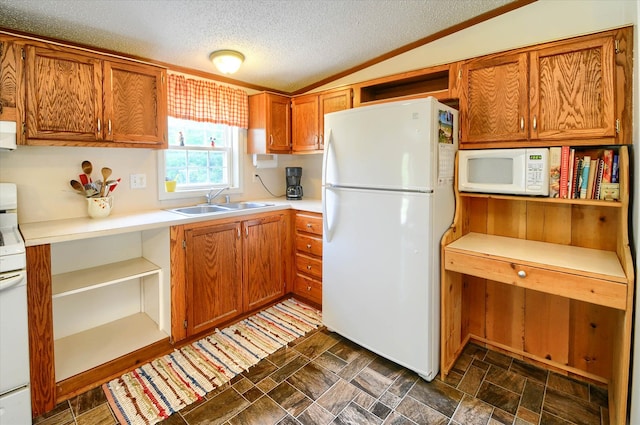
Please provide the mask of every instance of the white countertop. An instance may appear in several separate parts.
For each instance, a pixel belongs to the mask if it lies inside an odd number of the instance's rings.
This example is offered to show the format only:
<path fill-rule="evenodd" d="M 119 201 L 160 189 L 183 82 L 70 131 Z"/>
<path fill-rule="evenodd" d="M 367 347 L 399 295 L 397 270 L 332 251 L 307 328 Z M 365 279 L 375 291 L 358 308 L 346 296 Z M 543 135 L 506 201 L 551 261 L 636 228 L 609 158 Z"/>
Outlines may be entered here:
<path fill-rule="evenodd" d="M 280 198 L 257 200 L 255 202 L 269 203 L 274 205 L 264 208 L 225 212 L 212 215 L 188 216 L 162 209 L 112 215 L 105 218 L 95 219 L 87 217 L 83 217 L 23 224 L 18 225 L 25 241 L 25 246 L 33 246 L 132 232 L 202 221 L 244 216 L 264 212 L 291 209 L 320 213 L 322 212 L 320 200 L 299 200 L 291 201 Z"/>

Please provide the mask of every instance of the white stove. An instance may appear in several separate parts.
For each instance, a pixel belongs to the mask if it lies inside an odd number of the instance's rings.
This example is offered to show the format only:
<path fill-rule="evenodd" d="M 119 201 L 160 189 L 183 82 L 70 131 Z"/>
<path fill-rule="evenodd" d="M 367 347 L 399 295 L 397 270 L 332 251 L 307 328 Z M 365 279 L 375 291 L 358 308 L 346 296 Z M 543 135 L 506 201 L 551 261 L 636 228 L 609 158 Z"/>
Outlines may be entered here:
<path fill-rule="evenodd" d="M 18 228 L 17 215 L 17 190 L 15 184 L 0 183 L 0 350 L 0 425 L 27 424 L 32 422 L 31 413 L 28 333 L 26 278 L 26 255 L 24 242 Z"/>

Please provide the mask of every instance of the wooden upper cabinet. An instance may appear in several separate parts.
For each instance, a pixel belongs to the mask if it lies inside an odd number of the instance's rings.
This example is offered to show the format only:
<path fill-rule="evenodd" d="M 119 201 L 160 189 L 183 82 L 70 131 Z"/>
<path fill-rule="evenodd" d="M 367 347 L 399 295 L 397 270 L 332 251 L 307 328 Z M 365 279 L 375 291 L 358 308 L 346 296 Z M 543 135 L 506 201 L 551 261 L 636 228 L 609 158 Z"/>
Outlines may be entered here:
<path fill-rule="evenodd" d="M 315 151 L 320 149 L 320 144 L 319 137 L 320 133 L 319 128 L 319 103 L 318 94 L 300 96 L 292 98 L 292 148 L 294 152 L 305 151 Z"/>
<path fill-rule="evenodd" d="M 76 52 L 71 49 L 42 47 L 28 45 L 26 51 L 26 144 L 51 145 L 117 146 L 136 147 L 166 147 L 167 120 L 166 109 L 167 95 L 163 69 L 149 65 L 106 60 L 100 56 Z"/>
<path fill-rule="evenodd" d="M 353 104 L 352 88 L 348 88 L 344 89 L 321 93 L 319 97 L 319 129 L 320 133 L 319 138 L 319 142 L 322 149 L 324 146 L 324 115 L 328 113 L 335 112 L 352 108 Z"/>
<path fill-rule="evenodd" d="M 135 64 L 104 62 L 104 82 L 105 90 L 104 94 L 106 127 L 105 139 L 117 142 L 136 142 L 156 144 L 166 144 L 165 136 L 167 132 L 166 92 L 164 81 L 164 73 L 162 69 Z"/>
<path fill-rule="evenodd" d="M 531 139 L 555 139 L 605 137 L 615 137 L 614 84 L 614 37 L 606 36 L 588 40 L 561 44 L 531 52 L 531 69 L 530 73 L 531 101 L 530 111 L 531 123 Z"/>
<path fill-rule="evenodd" d="M 467 61 L 462 67 L 463 85 L 460 103 L 461 113 L 461 144 L 470 147 L 491 147 L 492 142 L 516 142 L 511 144 L 544 146 L 555 141 L 559 143 L 568 139 L 573 144 L 597 144 L 616 143 L 614 36 L 609 34 L 550 43 L 513 53 L 497 54 Z"/>
<path fill-rule="evenodd" d="M 352 108 L 352 89 L 346 89 L 334 90 L 317 94 L 313 94 L 294 97 L 292 101 L 292 144 L 294 152 L 322 151 L 324 147 L 324 114 Z"/>
<path fill-rule="evenodd" d="M 527 54 L 515 54 L 469 61 L 463 67 L 464 95 L 461 101 L 461 113 L 460 119 L 462 131 L 461 137 L 464 142 L 478 142 L 514 140 L 523 140 L 527 138 L 528 126 L 528 103 L 527 70 L 528 58 Z"/>
<path fill-rule="evenodd" d="M 19 124 L 18 129 L 17 137 L 20 138 L 21 134 L 20 128 L 22 119 L 17 119 L 22 116 L 22 110 L 24 103 L 24 93 L 22 69 L 22 60 L 21 56 L 22 48 L 21 44 L 10 38 L 0 36 L 0 120 L 7 121 L 15 121 Z"/>
<path fill-rule="evenodd" d="M 248 134 L 247 153 L 260 154 L 285 153 L 289 153 L 291 149 L 290 128 L 291 130 L 291 107 L 289 97 L 264 92 L 249 97 L 249 127 Z"/>
<path fill-rule="evenodd" d="M 32 46 L 26 46 L 26 139 L 66 140 L 71 141 L 94 141 L 100 138 L 100 127 L 103 114 L 102 81 L 102 63 L 99 59 L 66 51 L 54 50 Z"/>

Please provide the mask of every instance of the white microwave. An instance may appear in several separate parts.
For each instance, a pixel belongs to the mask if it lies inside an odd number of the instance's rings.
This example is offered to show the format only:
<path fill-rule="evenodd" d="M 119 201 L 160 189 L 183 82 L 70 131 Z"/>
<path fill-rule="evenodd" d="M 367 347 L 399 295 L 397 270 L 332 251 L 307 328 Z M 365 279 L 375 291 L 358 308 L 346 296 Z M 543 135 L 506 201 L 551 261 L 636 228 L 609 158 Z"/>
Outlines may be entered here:
<path fill-rule="evenodd" d="M 531 149 L 501 149 L 459 150 L 458 155 L 458 191 L 521 195 L 542 196 L 549 196 L 549 148 L 533 148 Z"/>

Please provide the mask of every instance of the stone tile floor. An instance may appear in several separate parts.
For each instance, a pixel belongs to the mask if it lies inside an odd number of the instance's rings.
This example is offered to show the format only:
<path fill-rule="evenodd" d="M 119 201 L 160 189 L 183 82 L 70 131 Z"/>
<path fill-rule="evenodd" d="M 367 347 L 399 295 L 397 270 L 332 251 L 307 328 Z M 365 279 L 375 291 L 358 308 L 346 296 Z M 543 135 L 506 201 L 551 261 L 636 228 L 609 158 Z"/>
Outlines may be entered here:
<path fill-rule="evenodd" d="M 204 400 L 187 407 L 163 421 L 162 425 L 268 425 L 381 424 L 390 425 L 423 424 L 497 425 L 506 424 L 608 424 L 607 389 L 568 378 L 502 354 L 472 344 L 468 345 L 451 372 L 443 381 L 440 376 L 429 383 L 407 370 L 366 350 L 334 333 L 321 329 L 276 352 L 230 382 L 208 394 Z M 93 424 L 109 425 L 117 423 L 100 387 L 60 404 L 53 411 L 33 421 L 39 425 Z"/>

